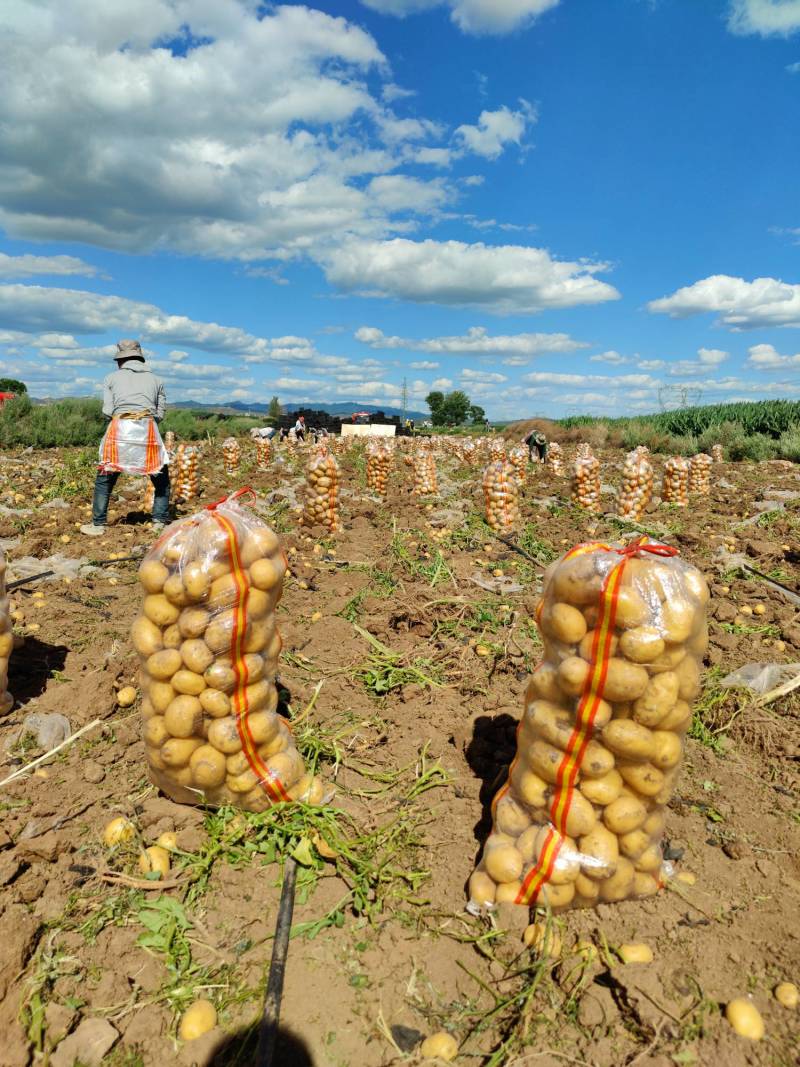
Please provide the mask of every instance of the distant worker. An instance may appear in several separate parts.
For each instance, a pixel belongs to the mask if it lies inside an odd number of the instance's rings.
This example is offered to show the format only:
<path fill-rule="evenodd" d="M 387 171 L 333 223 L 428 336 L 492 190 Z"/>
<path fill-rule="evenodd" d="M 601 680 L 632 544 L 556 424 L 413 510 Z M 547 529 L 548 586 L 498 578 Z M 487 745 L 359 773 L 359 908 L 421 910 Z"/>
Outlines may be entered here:
<path fill-rule="evenodd" d="M 153 528 L 159 531 L 169 520 L 169 498 L 170 494 L 169 457 L 160 435 L 157 424 L 165 415 L 166 401 L 164 385 L 146 366 L 140 343 L 134 340 L 120 340 L 117 345 L 117 370 L 106 377 L 103 384 L 103 413 L 110 421 L 100 445 L 98 471 L 95 483 L 92 508 L 92 524 L 81 526 L 81 532 L 89 536 L 99 536 L 105 533 L 110 498 L 120 473 L 149 476 L 154 487 Z"/>
<path fill-rule="evenodd" d="M 255 427 L 250 430 L 250 435 L 252 439 L 257 439 L 271 441 L 276 433 L 275 427 Z"/>
<path fill-rule="evenodd" d="M 523 443 L 528 446 L 530 453 L 530 458 L 532 462 L 545 462 L 547 451 L 547 439 L 541 431 L 533 429 L 527 436 L 523 438 Z"/>
<path fill-rule="evenodd" d="M 299 440 L 304 440 L 306 432 L 305 420 L 304 416 L 300 415 L 295 424 L 294 429 L 296 436 Z"/>

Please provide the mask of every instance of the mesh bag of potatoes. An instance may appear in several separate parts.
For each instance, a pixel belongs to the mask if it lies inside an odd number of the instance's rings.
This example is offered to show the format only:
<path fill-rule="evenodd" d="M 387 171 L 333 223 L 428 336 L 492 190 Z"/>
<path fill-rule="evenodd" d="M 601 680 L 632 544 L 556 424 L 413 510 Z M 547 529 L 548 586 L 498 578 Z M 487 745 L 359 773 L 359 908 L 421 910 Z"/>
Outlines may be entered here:
<path fill-rule="evenodd" d="M 6 715 L 14 707 L 14 697 L 7 691 L 9 661 L 14 644 L 9 602 L 6 590 L 6 570 L 7 566 L 4 553 L 0 552 L 0 716 Z"/>
<path fill-rule="evenodd" d="M 653 469 L 648 457 L 646 449 L 638 448 L 627 454 L 623 468 L 623 480 L 618 499 L 618 512 L 621 517 L 638 520 L 643 516 L 652 497 L 653 485 Z"/>
<path fill-rule="evenodd" d="M 662 485 L 662 500 L 667 503 L 672 503 L 678 506 L 684 507 L 688 506 L 689 482 L 689 465 L 686 459 L 680 456 L 670 457 L 665 463 Z"/>
<path fill-rule="evenodd" d="M 520 512 L 518 498 L 518 485 L 513 467 L 508 461 L 500 459 L 492 462 L 486 467 L 482 481 L 485 503 L 486 522 L 494 531 L 510 532 L 520 520 Z"/>
<path fill-rule="evenodd" d="M 316 448 L 306 468 L 306 484 L 304 492 L 304 502 L 301 520 L 303 526 L 311 527 L 317 525 L 326 527 L 332 533 L 340 528 L 338 498 L 340 472 L 339 465 L 324 443 Z"/>
<path fill-rule="evenodd" d="M 712 457 L 705 453 L 699 453 L 692 457 L 689 462 L 688 490 L 690 494 L 709 495 L 711 487 L 711 477 Z"/>
<path fill-rule="evenodd" d="M 538 904 L 558 910 L 653 895 L 662 883 L 661 839 L 666 811 L 682 761 L 685 733 L 692 720 L 691 704 L 700 691 L 700 664 L 708 643 L 706 613 L 709 592 L 703 575 L 667 546 L 642 538 L 621 549 L 598 543 L 580 545 L 549 567 L 536 619 L 544 642 L 544 658 L 529 682 L 509 779 L 493 800 L 493 828 L 469 884 L 470 910 L 476 912 L 499 903 Z"/>
<path fill-rule="evenodd" d="M 321 780 L 308 774 L 286 721 L 277 714 L 278 694 L 275 681 L 281 642 L 276 625 L 276 606 L 281 596 L 286 563 L 276 534 L 243 504 L 254 495 L 242 489 L 231 497 L 168 527 L 141 564 L 138 576 L 145 592 L 141 613 L 132 626 L 132 640 L 141 660 L 142 709 L 147 760 L 151 779 L 167 796 L 180 803 L 219 805 L 230 804 L 251 811 L 262 811 L 274 803 L 295 799 L 317 804 L 325 798 Z"/>

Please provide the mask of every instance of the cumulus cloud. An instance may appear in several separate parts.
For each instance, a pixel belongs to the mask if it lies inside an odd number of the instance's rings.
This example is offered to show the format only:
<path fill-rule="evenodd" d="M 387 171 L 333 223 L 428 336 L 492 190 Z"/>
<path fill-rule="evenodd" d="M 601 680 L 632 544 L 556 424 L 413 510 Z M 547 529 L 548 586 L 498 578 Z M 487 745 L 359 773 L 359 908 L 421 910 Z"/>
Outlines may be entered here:
<path fill-rule="evenodd" d="M 472 34 L 505 34 L 529 24 L 545 12 L 557 6 L 560 0 L 362 0 L 365 6 L 382 13 L 401 17 L 441 6 L 449 7 L 451 20 L 464 32 Z"/>
<path fill-rule="evenodd" d="M 594 355 L 590 357 L 590 362 L 600 362 L 615 365 L 619 365 L 629 363 L 630 359 L 622 355 L 618 352 L 614 350 L 609 350 L 602 353 Z"/>
<path fill-rule="evenodd" d="M 38 275 L 94 277 L 98 274 L 97 268 L 76 257 L 68 255 L 42 256 L 27 254 L 16 256 L 0 253 L 0 278 L 24 278 Z"/>
<path fill-rule="evenodd" d="M 457 141 L 474 154 L 493 160 L 498 158 L 509 143 L 519 145 L 529 125 L 535 123 L 537 118 L 536 110 L 528 102 L 523 100 L 520 110 L 512 111 L 505 105 L 494 111 L 483 110 L 480 114 L 476 125 L 460 125 L 455 132 Z"/>
<path fill-rule="evenodd" d="M 547 309 L 599 303 L 619 298 L 618 290 L 593 276 L 610 268 L 606 263 L 555 261 L 546 250 L 527 246 L 488 246 L 482 243 L 419 241 L 396 238 L 388 241 L 347 241 L 325 253 L 323 264 L 328 280 L 343 289 L 369 296 L 394 297 L 418 302 L 482 308 L 497 313 L 533 313 Z"/>
<path fill-rule="evenodd" d="M 366 326 L 358 329 L 355 334 L 356 339 L 374 349 L 400 349 L 423 352 L 449 354 L 514 354 L 520 356 L 531 356 L 546 352 L 570 352 L 589 347 L 588 343 L 577 341 L 563 333 L 524 333 L 509 335 L 490 335 L 485 327 L 470 327 L 464 335 L 417 339 L 385 335 L 379 328 Z"/>
<path fill-rule="evenodd" d="M 437 362 L 433 361 L 415 361 L 410 363 L 410 368 L 421 370 L 431 370 L 436 369 L 441 365 Z"/>
<path fill-rule="evenodd" d="M 729 352 L 717 349 L 699 348 L 697 360 L 682 360 L 674 361 L 668 364 L 670 376 L 692 376 L 709 373 L 709 371 L 719 366 L 729 358 Z M 666 361 L 655 361 L 662 367 Z"/>
<path fill-rule="evenodd" d="M 762 36 L 788 36 L 800 30 L 800 0 L 731 0 L 729 11 L 728 26 L 732 32 L 741 35 L 756 34 Z"/>
<path fill-rule="evenodd" d="M 460 373 L 461 380 L 467 384 L 474 383 L 489 384 L 502 383 L 508 381 L 508 377 L 502 373 L 470 369 L 463 369 Z"/>
<path fill-rule="evenodd" d="M 678 290 L 669 296 L 652 301 L 647 306 L 650 312 L 667 314 L 674 318 L 682 318 L 697 314 L 711 312 L 719 313 L 721 322 L 737 330 L 771 326 L 800 327 L 800 285 L 786 283 L 774 278 L 756 278 L 751 283 L 741 278 L 724 275 L 714 275 Z"/>
<path fill-rule="evenodd" d="M 800 367 L 800 353 L 792 355 L 781 355 L 772 344 L 760 344 L 749 347 L 747 365 L 759 370 L 787 369 Z"/>

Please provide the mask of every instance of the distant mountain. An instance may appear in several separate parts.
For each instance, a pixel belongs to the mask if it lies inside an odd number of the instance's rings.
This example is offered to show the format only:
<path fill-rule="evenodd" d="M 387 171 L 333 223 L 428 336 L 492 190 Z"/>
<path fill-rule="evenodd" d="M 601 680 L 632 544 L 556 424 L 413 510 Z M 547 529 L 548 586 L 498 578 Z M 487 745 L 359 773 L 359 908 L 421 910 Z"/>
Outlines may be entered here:
<path fill-rule="evenodd" d="M 301 404 L 282 404 L 284 412 L 291 412 L 304 408 L 322 411 L 330 415 L 348 416 L 357 411 L 364 411 L 372 413 L 381 411 L 388 416 L 402 416 L 402 409 L 388 405 L 376 405 L 350 401 L 330 403 L 312 401 Z M 226 414 L 235 413 L 265 414 L 268 410 L 269 404 L 256 402 L 248 403 L 237 401 L 220 404 L 202 404 L 184 401 L 170 403 L 170 407 L 200 410 L 210 410 Z M 406 416 L 417 421 L 429 418 L 429 414 L 420 411 L 408 410 Z"/>

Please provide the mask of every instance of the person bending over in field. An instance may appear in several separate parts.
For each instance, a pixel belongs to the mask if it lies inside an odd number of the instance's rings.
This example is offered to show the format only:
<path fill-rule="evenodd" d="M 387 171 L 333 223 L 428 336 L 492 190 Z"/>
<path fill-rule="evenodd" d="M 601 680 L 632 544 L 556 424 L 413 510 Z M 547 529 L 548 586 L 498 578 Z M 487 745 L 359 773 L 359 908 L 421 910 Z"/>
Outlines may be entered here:
<path fill-rule="evenodd" d="M 156 424 L 165 416 L 166 398 L 163 383 L 146 366 L 140 343 L 134 340 L 120 340 L 117 345 L 117 370 L 106 377 L 103 384 L 103 413 L 110 421 L 99 448 L 99 461 L 93 497 L 91 524 L 81 526 L 81 532 L 89 536 L 99 536 L 105 533 L 110 496 L 120 473 L 149 476 L 154 486 L 153 524 L 156 531 L 169 521 L 169 499 L 170 493 L 169 458 Z"/>
<path fill-rule="evenodd" d="M 533 430 L 523 439 L 523 443 L 527 445 L 529 449 L 531 462 L 545 462 L 547 451 L 547 441 L 545 436 L 541 431 Z"/>

